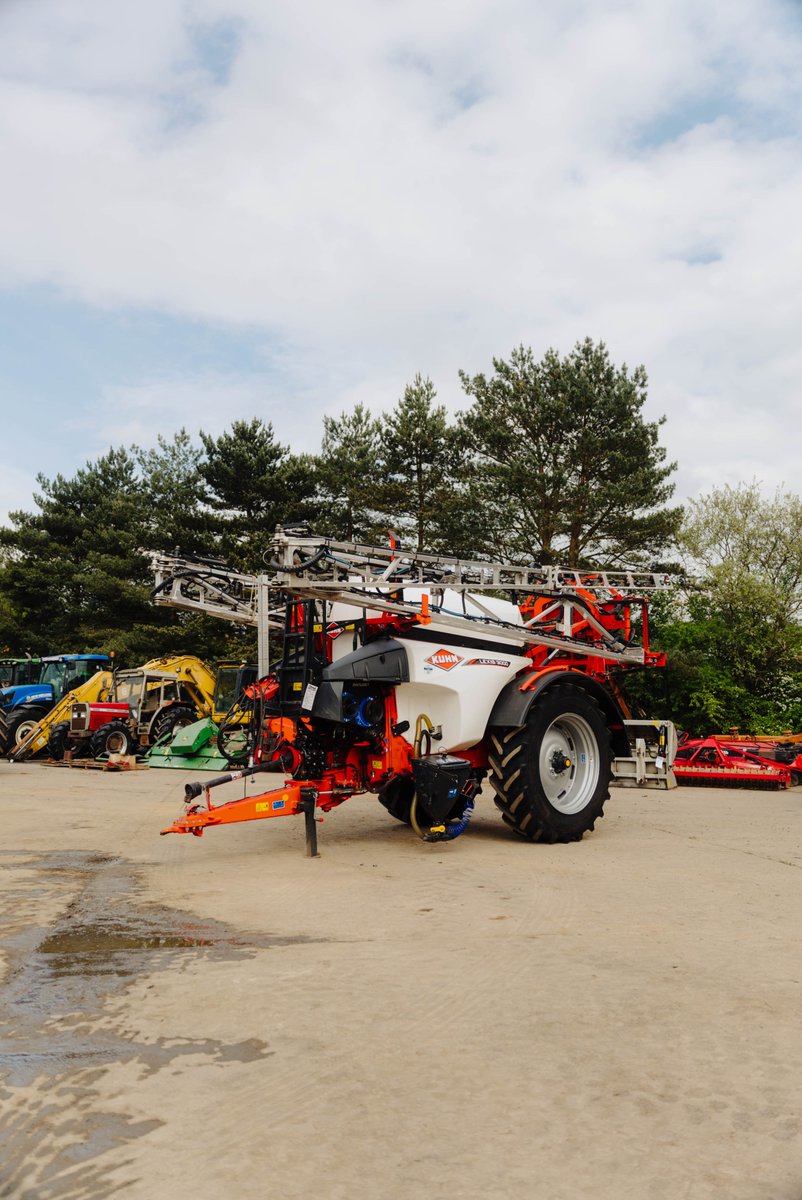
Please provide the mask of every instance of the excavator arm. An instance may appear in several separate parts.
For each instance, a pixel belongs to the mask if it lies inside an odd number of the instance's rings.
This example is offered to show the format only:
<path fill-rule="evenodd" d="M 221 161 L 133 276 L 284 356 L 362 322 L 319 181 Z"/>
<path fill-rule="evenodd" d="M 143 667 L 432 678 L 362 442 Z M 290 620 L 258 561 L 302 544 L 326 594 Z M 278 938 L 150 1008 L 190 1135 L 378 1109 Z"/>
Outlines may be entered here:
<path fill-rule="evenodd" d="M 174 674 L 178 683 L 184 686 L 191 696 L 201 716 L 209 716 L 212 712 L 216 677 L 215 673 L 205 662 L 193 655 L 177 655 L 150 660 L 141 669 L 146 672 L 150 670 Z"/>
<path fill-rule="evenodd" d="M 112 688 L 113 676 L 111 671 L 100 671 L 64 696 L 31 731 L 28 735 L 9 755 L 11 761 L 20 762 L 37 753 L 47 746 L 50 733 L 57 724 L 70 719 L 72 705 L 77 702 L 97 702 L 105 699 Z"/>

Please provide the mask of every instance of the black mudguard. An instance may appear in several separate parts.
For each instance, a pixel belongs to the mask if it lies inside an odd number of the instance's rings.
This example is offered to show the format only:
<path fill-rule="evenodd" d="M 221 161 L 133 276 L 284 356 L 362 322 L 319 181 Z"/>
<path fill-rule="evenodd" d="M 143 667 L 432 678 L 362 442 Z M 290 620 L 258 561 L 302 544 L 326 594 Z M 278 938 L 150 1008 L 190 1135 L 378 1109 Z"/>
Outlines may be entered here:
<path fill-rule="evenodd" d="M 559 683 L 568 683 L 592 696 L 599 705 L 610 729 L 612 749 L 615 755 L 629 755 L 631 751 L 624 725 L 625 716 L 612 692 L 598 681 L 577 671 L 566 670 L 550 672 L 541 676 L 529 689 L 522 691 L 520 677 L 509 682 L 499 694 L 489 717 L 488 726 L 492 728 L 520 727 L 524 724 L 530 709 L 537 698 L 549 687 Z"/>

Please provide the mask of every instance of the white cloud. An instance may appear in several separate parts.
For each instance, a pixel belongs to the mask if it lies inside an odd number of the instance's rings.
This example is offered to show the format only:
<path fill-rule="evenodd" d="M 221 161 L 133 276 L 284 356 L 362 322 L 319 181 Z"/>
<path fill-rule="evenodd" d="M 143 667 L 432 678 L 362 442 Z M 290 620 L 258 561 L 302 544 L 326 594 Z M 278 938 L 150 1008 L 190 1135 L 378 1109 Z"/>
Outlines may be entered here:
<path fill-rule="evenodd" d="M 325 412 L 362 398 L 377 407 L 392 403 L 416 370 L 430 374 L 452 406 L 461 402 L 456 369 L 480 370 L 519 342 L 566 351 L 584 335 L 605 339 L 616 361 L 645 362 L 652 380 L 651 411 L 669 413 L 664 440 L 682 464 L 682 491 L 753 476 L 793 483 L 801 445 L 797 434 L 802 186 L 799 131 L 802 31 L 793 4 L 676 0 L 589 2 L 362 0 L 265 5 L 255 0 L 149 0 L 129 10 L 88 0 L 16 1 L 0 11 L 0 147 L 6 182 L 0 242 L 0 274 L 9 283 L 54 283 L 70 295 L 100 306 L 140 305 L 213 321 L 262 327 L 278 347 L 277 371 L 301 438 Z M 110 439 L 152 440 L 155 420 L 196 427 L 226 411 L 243 416 L 264 385 L 250 376 L 154 382 L 144 364 L 141 379 L 109 382 L 129 416 L 103 425 Z M 225 86 L 219 86 L 202 47 L 222 22 L 234 20 L 239 43 Z M 714 436 L 699 446 L 698 423 Z M 281 437 L 296 432 L 276 420 Z"/>
<path fill-rule="evenodd" d="M 86 435 L 90 453 L 102 453 L 113 446 L 136 444 L 144 448 L 155 446 L 159 435 L 165 428 L 165 414 L 169 414 L 169 428 L 184 428 L 193 433 L 198 430 L 217 436 L 244 414 L 257 414 L 266 422 L 272 422 L 277 440 L 301 449 L 317 450 L 317 439 L 306 445 L 310 432 L 304 413 L 287 405 L 285 397 L 268 387 L 263 377 L 208 372 L 179 378 L 155 378 L 133 385 L 112 385 L 105 389 L 97 412 L 91 420 L 83 419 L 76 423 Z"/>

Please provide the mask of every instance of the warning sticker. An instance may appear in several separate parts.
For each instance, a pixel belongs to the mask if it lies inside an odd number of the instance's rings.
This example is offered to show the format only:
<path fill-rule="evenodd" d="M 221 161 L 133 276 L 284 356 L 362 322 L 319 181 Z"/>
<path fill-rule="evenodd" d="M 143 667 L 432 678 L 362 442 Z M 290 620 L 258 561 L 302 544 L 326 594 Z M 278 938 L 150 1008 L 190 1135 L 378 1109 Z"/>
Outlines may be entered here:
<path fill-rule="evenodd" d="M 451 651 L 441 648 L 424 661 L 442 669 L 448 671 L 452 669 L 464 661 L 462 657 Z"/>
<path fill-rule="evenodd" d="M 254 811 L 257 812 L 280 811 L 286 808 L 287 797 L 286 793 L 282 798 L 270 801 L 258 802 L 255 804 Z"/>

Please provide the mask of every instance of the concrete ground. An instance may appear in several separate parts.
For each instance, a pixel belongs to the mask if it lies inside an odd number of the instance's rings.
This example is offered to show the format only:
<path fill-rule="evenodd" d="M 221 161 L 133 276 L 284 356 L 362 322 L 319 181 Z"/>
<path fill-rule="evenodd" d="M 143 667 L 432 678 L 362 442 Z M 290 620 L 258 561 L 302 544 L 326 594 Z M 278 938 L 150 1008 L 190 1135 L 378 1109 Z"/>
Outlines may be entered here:
<path fill-rule="evenodd" d="M 655 1200 L 800 1200 L 802 1190 L 802 794 L 683 788 L 669 794 L 614 791 L 605 820 L 580 845 L 525 845 L 507 832 L 489 801 L 481 803 L 469 833 L 448 847 L 424 846 L 368 797 L 352 799 L 320 827 L 322 857 L 306 859 L 300 817 L 208 831 L 202 839 L 157 834 L 179 812 L 185 773 L 156 770 L 115 774 L 0 763 L 0 889 L 4 980 L 0 995 L 0 1196 L 23 1200 L 80 1200 L 124 1194 L 128 1200 L 418 1199 Z"/>

